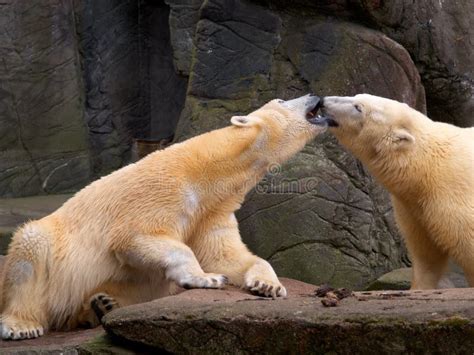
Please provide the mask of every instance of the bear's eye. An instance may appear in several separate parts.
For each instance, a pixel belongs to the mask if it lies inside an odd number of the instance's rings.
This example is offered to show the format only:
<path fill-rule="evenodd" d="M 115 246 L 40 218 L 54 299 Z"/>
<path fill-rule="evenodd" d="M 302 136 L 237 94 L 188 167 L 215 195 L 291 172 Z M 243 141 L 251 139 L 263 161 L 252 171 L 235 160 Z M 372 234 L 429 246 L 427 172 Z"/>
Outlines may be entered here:
<path fill-rule="evenodd" d="M 358 112 L 362 113 L 362 111 L 361 107 L 357 104 L 355 104 L 354 107 Z"/>

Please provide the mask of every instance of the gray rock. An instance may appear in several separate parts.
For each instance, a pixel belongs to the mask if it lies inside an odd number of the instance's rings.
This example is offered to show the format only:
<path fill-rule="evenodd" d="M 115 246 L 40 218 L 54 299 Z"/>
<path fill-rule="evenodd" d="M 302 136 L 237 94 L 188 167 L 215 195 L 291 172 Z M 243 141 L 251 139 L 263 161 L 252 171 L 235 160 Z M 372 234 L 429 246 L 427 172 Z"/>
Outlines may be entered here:
<path fill-rule="evenodd" d="M 404 101 L 421 111 L 425 111 L 424 92 L 416 68 L 405 50 L 381 33 L 345 22 L 328 20 L 313 13 L 303 16 L 276 12 L 257 5 L 241 1 L 216 2 L 208 0 L 201 8 L 201 19 L 197 22 L 194 58 L 185 107 L 178 125 L 177 136 L 181 139 L 226 125 L 232 115 L 246 113 L 275 97 L 289 98 L 309 92 L 351 94 L 364 91 Z M 278 167 L 249 195 L 238 215 L 243 238 L 253 251 L 270 261 L 279 275 L 295 278 L 313 283 L 329 282 L 335 286 L 361 288 L 381 274 L 404 265 L 406 255 L 394 223 L 388 196 L 372 179 L 361 164 L 342 149 L 329 134 L 320 137 L 283 167 Z"/>
<path fill-rule="evenodd" d="M 132 155 L 131 149 L 134 138 L 150 138 L 158 140 L 172 136 L 184 102 L 187 79 L 178 75 L 173 66 L 173 53 L 171 47 L 169 25 L 169 7 L 163 3 L 151 2 L 126 2 L 115 0 L 95 1 L 86 0 L 77 2 L 76 19 L 81 48 L 85 86 L 85 118 L 89 131 L 89 138 L 91 145 L 94 176 L 101 176 L 130 162 Z"/>
<path fill-rule="evenodd" d="M 189 76 L 194 48 L 194 34 L 197 22 L 199 19 L 199 10 L 204 0 L 164 0 L 171 8 L 169 16 L 169 27 L 171 44 L 173 49 L 172 53 L 175 67 L 179 74 Z"/>
<path fill-rule="evenodd" d="M 146 109 L 148 101 L 147 95 L 142 95 L 141 81 L 148 73 L 148 68 L 143 67 L 139 56 L 143 43 L 139 41 L 139 2 L 125 2 L 117 0 L 94 1 L 93 0 L 76 1 L 75 15 L 76 26 L 80 42 L 80 52 L 83 68 L 85 99 L 85 111 L 84 116 L 88 129 L 94 177 L 105 174 L 126 164 L 130 159 L 130 151 L 133 137 L 146 136 L 150 129 L 150 115 Z"/>
<path fill-rule="evenodd" d="M 50 354 L 59 355 L 63 354 L 67 355 L 86 354 L 113 354 L 122 355 L 135 354 L 133 352 L 117 347 L 104 337 L 104 330 L 96 327 L 95 329 L 79 330 L 72 331 L 67 333 L 63 332 L 49 332 L 44 336 L 38 338 L 19 341 L 4 341 L 0 339 L 0 353 L 11 355 L 29 355 Z"/>
<path fill-rule="evenodd" d="M 170 13 L 170 8 L 166 5 L 154 2 L 147 2 L 141 9 L 144 17 L 142 25 L 142 31 L 145 43 L 144 47 L 148 49 L 148 53 L 142 54 L 141 62 L 148 60 L 149 79 L 141 83 L 149 86 L 142 88 L 143 92 L 150 91 L 146 94 L 149 99 L 150 128 L 149 137 L 156 139 L 172 138 L 184 103 L 187 84 L 187 78 L 176 72 L 173 62 L 177 57 L 181 58 L 181 52 L 172 49 L 171 45 L 175 43 L 170 36 L 170 32 L 173 28 L 172 17 L 173 12 Z M 183 21 L 187 16 L 180 12 L 179 19 Z"/>
<path fill-rule="evenodd" d="M 426 90 L 429 114 L 433 119 L 452 123 L 461 126 L 469 127 L 474 125 L 474 44 L 474 3 L 470 0 L 446 1 L 417 1 L 403 0 L 389 2 L 373 1 L 360 1 L 366 13 L 376 25 L 389 36 L 401 44 L 409 51 L 419 70 Z"/>
<path fill-rule="evenodd" d="M 412 268 L 400 268 L 389 272 L 381 276 L 367 287 L 367 290 L 410 290 L 412 274 Z M 462 271 L 458 266 L 452 263 L 447 273 L 440 281 L 438 288 L 462 288 L 469 287 Z"/>
<path fill-rule="evenodd" d="M 290 2 L 283 0 L 256 0 L 258 2 L 296 16 L 311 13 L 328 15 L 343 19 L 382 31 L 388 36 L 405 47 L 415 62 L 420 73 L 427 97 L 429 116 L 433 119 L 467 127 L 474 125 L 474 96 L 473 92 L 474 74 L 473 56 L 474 20 L 474 2 L 467 0 L 450 1 L 442 0 L 421 1 L 401 0 L 394 1 L 338 0 L 323 0 L 319 1 L 303 0 L 295 0 Z"/>
<path fill-rule="evenodd" d="M 474 329 L 473 314 L 474 289 L 409 292 L 356 292 L 354 296 L 341 300 L 338 307 L 328 309 L 322 305 L 321 298 L 314 296 L 315 286 L 283 278 L 282 283 L 288 288 L 289 298 L 273 300 L 261 298 L 230 287 L 224 290 L 190 290 L 175 296 L 167 297 L 148 303 L 117 309 L 104 317 L 105 330 L 116 339 L 127 340 L 173 353 L 190 354 L 231 353 L 235 354 L 266 353 L 276 354 L 299 353 L 311 354 L 332 353 L 345 354 L 366 353 L 391 354 L 395 351 L 402 353 L 469 353 L 474 346 L 474 339 L 471 335 Z"/>
<path fill-rule="evenodd" d="M 24 2 L 20 1 L 3 1 L 0 7 L 0 57 L 2 61 L 0 68 L 0 167 L 0 196 L 22 196 L 40 193 L 55 193 L 75 190 L 87 183 L 90 177 L 90 159 L 88 148 L 87 132 L 84 124 L 82 100 L 83 93 L 75 32 L 72 3 L 54 0 L 46 4 L 41 1 Z"/>
<path fill-rule="evenodd" d="M 407 268 L 402 268 L 396 269 L 385 274 L 381 276 L 367 287 L 367 290 L 406 290 L 410 289 L 411 283 L 412 272 L 412 268 L 405 267 Z"/>

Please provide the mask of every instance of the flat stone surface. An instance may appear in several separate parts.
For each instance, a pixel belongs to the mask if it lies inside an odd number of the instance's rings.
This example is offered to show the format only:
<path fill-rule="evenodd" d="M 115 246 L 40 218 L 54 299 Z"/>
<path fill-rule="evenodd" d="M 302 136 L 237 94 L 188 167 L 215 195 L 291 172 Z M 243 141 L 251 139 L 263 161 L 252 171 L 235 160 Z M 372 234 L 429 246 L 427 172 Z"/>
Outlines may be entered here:
<path fill-rule="evenodd" d="M 17 227 L 29 220 L 39 219 L 49 214 L 58 208 L 73 195 L 71 194 L 63 194 L 59 195 L 49 195 L 18 198 L 12 198 L 0 199 L 0 254 L 6 254 L 13 234 Z"/>
<path fill-rule="evenodd" d="M 52 332 L 40 338 L 17 341 L 6 341 L 0 340 L 0 354 L 8 353 L 9 351 L 14 352 L 38 350 L 47 351 L 63 351 L 69 348 L 73 348 L 78 345 L 86 342 L 96 337 L 104 334 L 104 329 L 100 328 L 71 331 L 69 332 Z"/>
<path fill-rule="evenodd" d="M 38 339 L 19 341 L 0 341 L 0 354 L 37 353 L 107 353 L 111 354 L 150 353 L 152 347 L 176 353 L 287 353 L 318 353 L 332 351 L 339 353 L 361 353 L 377 347 L 379 353 L 395 353 L 437 350 L 441 353 L 465 353 L 474 347 L 474 289 L 453 289 L 422 291 L 393 291 L 355 292 L 354 296 L 341 300 L 338 307 L 330 308 L 322 307 L 321 298 L 313 296 L 316 286 L 298 281 L 281 278 L 289 293 L 289 298 L 273 300 L 255 296 L 233 287 L 222 290 L 188 290 L 178 295 L 120 309 L 106 316 L 105 323 L 109 336 L 100 328 L 67 332 L 51 332 Z"/>
<path fill-rule="evenodd" d="M 189 290 L 176 296 L 163 298 L 155 301 L 116 310 L 105 317 L 105 327 L 108 333 L 122 339 L 130 340 L 176 353 L 215 353 L 219 352 L 246 353 L 319 353 L 329 351 L 348 353 L 369 351 L 378 348 L 380 353 L 431 351 L 458 353 L 474 349 L 474 288 L 421 291 L 392 291 L 356 292 L 354 296 L 341 300 L 338 307 L 327 308 L 322 305 L 320 298 L 314 296 L 315 286 L 288 279 L 281 279 L 289 292 L 289 298 L 273 300 L 258 297 L 230 287 L 224 290 Z"/>
<path fill-rule="evenodd" d="M 12 198 L 0 199 L 0 254 L 6 254 L 11 237 L 17 227 L 29 220 L 38 219 L 43 217 L 49 214 L 58 208 L 73 195 L 71 194 L 62 194 L 60 195 L 49 195 L 18 198 Z"/>

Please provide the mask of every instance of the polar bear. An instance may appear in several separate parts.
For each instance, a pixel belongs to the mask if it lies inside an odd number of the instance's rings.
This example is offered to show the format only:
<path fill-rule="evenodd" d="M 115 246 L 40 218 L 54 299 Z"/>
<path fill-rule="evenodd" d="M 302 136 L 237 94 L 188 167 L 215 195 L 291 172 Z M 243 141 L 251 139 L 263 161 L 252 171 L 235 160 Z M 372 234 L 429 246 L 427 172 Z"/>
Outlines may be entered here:
<path fill-rule="evenodd" d="M 228 282 L 264 296 L 285 297 L 287 293 L 268 262 L 252 254 L 241 240 L 234 212 L 240 207 L 246 194 L 264 175 L 269 165 L 283 162 L 299 151 L 309 141 L 326 129 L 326 124 L 314 116 L 320 98 L 311 94 L 290 101 L 274 100 L 248 115 L 232 117 L 230 126 L 203 134 L 150 155 L 92 183 L 80 191 L 55 212 L 40 220 L 27 223 L 16 232 L 10 246 L 3 275 L 1 335 L 4 339 L 36 338 L 49 329 L 70 329 L 86 323 L 98 325 L 97 316 L 116 307 L 148 301 L 169 294 L 173 283 L 185 288 L 221 288 Z"/>
<path fill-rule="evenodd" d="M 352 97 L 326 97 L 322 99 L 321 113 L 327 120 L 331 131 L 343 145 L 367 166 L 369 170 L 391 193 L 396 219 L 404 238 L 413 262 L 412 289 L 435 289 L 446 268 L 448 257 L 452 258 L 463 268 L 470 286 L 474 286 L 474 128 L 460 128 L 446 123 L 434 122 L 424 115 L 403 103 L 388 99 L 365 94 Z"/>

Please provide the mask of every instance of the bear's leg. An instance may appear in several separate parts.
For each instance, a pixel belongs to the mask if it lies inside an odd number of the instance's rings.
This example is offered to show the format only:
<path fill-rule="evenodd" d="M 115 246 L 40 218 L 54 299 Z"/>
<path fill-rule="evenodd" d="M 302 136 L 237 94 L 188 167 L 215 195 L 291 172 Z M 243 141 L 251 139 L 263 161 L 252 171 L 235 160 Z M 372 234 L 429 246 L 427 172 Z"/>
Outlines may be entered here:
<path fill-rule="evenodd" d="M 412 236 L 410 241 L 407 240 L 407 246 L 412 258 L 412 264 L 413 272 L 411 289 L 433 289 L 437 288 L 439 282 L 447 268 L 449 258 L 447 253 L 442 251 L 429 241 L 424 244 L 418 243 L 414 243 Z"/>
<path fill-rule="evenodd" d="M 221 274 L 207 273 L 203 271 L 192 250 L 185 244 L 175 240 L 160 236 L 140 235 L 132 238 L 129 246 L 121 245 L 115 249 L 117 257 L 123 262 L 135 268 L 148 272 L 156 272 L 157 269 L 163 269 L 168 280 L 176 282 L 180 287 L 187 288 L 222 288 L 228 281 L 227 277 Z"/>
<path fill-rule="evenodd" d="M 47 326 L 46 301 L 49 246 L 49 237 L 46 230 L 38 223 L 30 223 L 19 230 L 15 235 L 12 241 L 7 258 L 3 276 L 3 291 L 1 323 L 1 338 L 6 339 L 11 339 L 15 340 L 29 338 L 35 338 L 42 335 Z"/>
<path fill-rule="evenodd" d="M 267 261 L 256 256 L 251 253 L 241 239 L 236 218 L 234 214 L 228 215 L 229 214 L 214 218 L 207 228 L 203 228 L 203 233 L 197 237 L 191 247 L 195 252 L 201 265 L 205 271 L 222 273 L 228 276 L 231 284 L 241 286 L 259 295 L 270 297 L 285 297 L 287 294 L 285 287 L 280 283 L 272 267 Z"/>
<path fill-rule="evenodd" d="M 447 253 L 435 245 L 428 233 L 424 230 L 416 219 L 417 214 L 406 209 L 402 203 L 394 199 L 395 215 L 412 260 L 412 267 L 413 271 L 412 278 L 411 289 L 433 289 L 437 288 L 439 282 L 447 268 L 449 257 Z"/>

